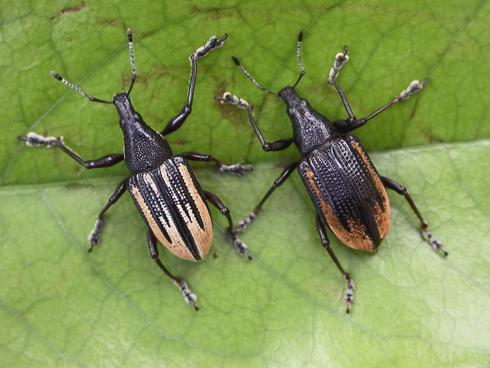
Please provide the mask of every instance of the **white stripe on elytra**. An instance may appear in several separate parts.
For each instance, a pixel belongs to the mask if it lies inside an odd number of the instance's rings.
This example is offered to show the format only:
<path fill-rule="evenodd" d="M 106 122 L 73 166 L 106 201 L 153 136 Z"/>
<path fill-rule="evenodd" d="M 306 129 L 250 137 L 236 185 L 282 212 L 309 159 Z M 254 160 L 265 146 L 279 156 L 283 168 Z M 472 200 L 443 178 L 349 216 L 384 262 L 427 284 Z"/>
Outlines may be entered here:
<path fill-rule="evenodd" d="M 186 185 L 188 189 L 192 183 L 187 183 L 184 178 L 184 188 L 180 187 L 180 185 L 174 185 L 177 183 L 172 183 L 171 179 L 171 175 L 176 173 L 169 173 L 163 166 L 160 168 L 161 176 L 163 179 L 165 184 L 169 189 L 169 194 L 171 195 L 173 202 L 177 208 L 181 216 L 184 220 L 189 229 L 192 236 L 194 237 L 196 229 L 193 225 L 197 223 L 197 218 L 190 207 L 186 205 L 187 214 L 182 205 L 186 197 L 181 189 L 186 190 Z"/>
<path fill-rule="evenodd" d="M 209 213 L 206 206 L 198 192 L 193 182 L 188 169 L 184 164 L 176 164 L 178 172 L 181 174 L 183 181 L 183 186 L 171 184 L 171 179 L 169 173 L 165 171 L 163 165 L 160 170 L 162 178 L 170 189 L 170 193 L 183 219 L 187 219 L 186 224 L 195 241 L 199 254 L 203 259 L 207 254 L 211 244 L 212 232 L 212 227 Z M 183 206 L 185 198 L 189 199 L 186 195 L 186 190 L 197 208 L 198 214 L 194 213 L 190 203 L 185 203 L 185 210 Z M 204 224 L 204 231 L 200 226 L 197 220 L 199 214 Z"/>
<path fill-rule="evenodd" d="M 171 240 L 171 244 L 166 241 L 159 240 L 171 252 L 180 257 L 187 259 L 192 259 L 194 258 L 183 240 L 168 206 L 165 201 L 152 177 L 148 172 L 143 175 L 144 182 L 148 185 L 152 192 L 152 197 L 156 200 L 158 204 L 157 208 L 162 209 L 167 218 L 167 222 L 163 216 L 159 216 L 159 221 L 165 228 Z"/>

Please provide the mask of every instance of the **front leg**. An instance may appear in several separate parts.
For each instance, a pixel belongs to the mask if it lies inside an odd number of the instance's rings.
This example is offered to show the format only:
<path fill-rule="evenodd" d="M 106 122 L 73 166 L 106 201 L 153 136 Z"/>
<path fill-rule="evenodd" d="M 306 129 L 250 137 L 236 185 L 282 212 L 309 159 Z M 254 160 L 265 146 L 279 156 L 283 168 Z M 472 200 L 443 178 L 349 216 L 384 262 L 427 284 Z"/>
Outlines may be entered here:
<path fill-rule="evenodd" d="M 434 237 L 432 233 L 428 231 L 429 225 L 422 216 L 420 212 L 411 197 L 406 188 L 402 185 L 389 178 L 381 176 L 382 181 L 386 188 L 393 190 L 404 197 L 409 204 L 411 208 L 416 215 L 420 222 L 421 232 L 422 238 L 427 241 L 433 251 L 447 257 L 448 253 L 443 247 L 443 243 Z"/>
<path fill-rule="evenodd" d="M 237 233 L 234 229 L 233 221 L 231 217 L 229 209 L 225 206 L 223 202 L 214 194 L 204 190 L 204 194 L 208 201 L 210 201 L 220 212 L 220 213 L 226 217 L 228 222 L 228 226 L 227 230 L 229 238 L 238 254 L 244 256 L 250 260 L 252 259 L 248 248 L 246 244 L 241 241 L 237 236 Z"/>
<path fill-rule="evenodd" d="M 107 211 L 113 205 L 117 202 L 124 193 L 127 187 L 127 177 L 122 182 L 118 184 L 118 185 L 109 199 L 107 203 L 100 212 L 98 216 L 93 229 L 88 236 L 87 239 L 89 246 L 88 252 L 92 251 L 94 247 L 100 243 L 101 235 L 104 223 L 104 216 Z"/>
<path fill-rule="evenodd" d="M 280 151 L 285 149 L 289 147 L 293 142 L 293 138 L 287 139 L 281 139 L 270 143 L 266 141 L 263 135 L 258 127 L 254 117 L 253 110 L 253 105 L 242 99 L 234 95 L 229 92 L 225 92 L 222 97 L 217 97 L 215 98 L 223 104 L 230 104 L 235 106 L 238 108 L 247 110 L 248 114 L 249 120 L 256 135 L 264 151 L 268 152 L 273 151 Z"/>
<path fill-rule="evenodd" d="M 124 159 L 124 155 L 121 153 L 107 155 L 95 160 L 84 160 L 75 152 L 68 147 L 63 141 L 63 137 L 43 136 L 33 132 L 29 132 L 26 136 L 18 136 L 19 140 L 24 142 L 29 147 L 39 147 L 50 148 L 57 147 L 59 148 L 74 160 L 86 169 L 109 167 L 114 165 L 120 162 Z"/>
<path fill-rule="evenodd" d="M 188 160 L 208 162 L 213 162 L 217 170 L 221 173 L 225 173 L 238 176 L 242 176 L 246 172 L 254 170 L 252 165 L 236 163 L 237 164 L 223 164 L 222 162 L 211 155 L 198 153 L 194 152 L 185 152 L 180 155 Z"/>
<path fill-rule="evenodd" d="M 219 40 L 216 36 L 212 36 L 205 45 L 197 49 L 189 58 L 191 65 L 191 73 L 187 96 L 187 101 L 180 113 L 170 120 L 165 128 L 161 133 L 164 136 L 169 134 L 180 128 L 192 111 L 192 106 L 197 74 L 197 61 L 203 58 L 214 50 L 222 47 L 228 36 L 226 32 Z"/>
<path fill-rule="evenodd" d="M 337 83 L 337 79 L 343 66 L 349 61 L 348 47 L 345 47 L 343 52 L 337 54 L 333 65 L 329 73 L 327 81 L 335 90 L 339 96 L 348 116 L 348 119 L 334 122 L 334 126 L 342 133 L 346 133 L 360 127 L 392 106 L 402 101 L 406 100 L 416 93 L 422 90 L 425 86 L 425 81 L 421 83 L 417 80 L 412 81 L 409 86 L 389 102 L 363 118 L 359 119 L 356 118 L 342 88 Z"/>

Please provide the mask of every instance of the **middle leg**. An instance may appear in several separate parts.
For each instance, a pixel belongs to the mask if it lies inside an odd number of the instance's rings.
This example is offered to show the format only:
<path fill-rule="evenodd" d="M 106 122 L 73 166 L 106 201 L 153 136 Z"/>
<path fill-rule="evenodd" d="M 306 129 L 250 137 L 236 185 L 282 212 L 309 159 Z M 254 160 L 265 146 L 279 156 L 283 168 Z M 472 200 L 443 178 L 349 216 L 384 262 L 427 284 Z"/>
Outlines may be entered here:
<path fill-rule="evenodd" d="M 188 160 L 208 162 L 214 162 L 216 169 L 221 173 L 225 173 L 240 176 L 244 174 L 245 172 L 253 170 L 253 166 L 248 164 L 223 164 L 222 162 L 211 155 L 207 154 L 203 154 L 194 152 L 187 152 L 180 154 Z"/>
<path fill-rule="evenodd" d="M 233 221 L 229 210 L 219 198 L 214 194 L 204 190 L 204 194 L 209 201 L 220 211 L 220 213 L 226 217 L 228 222 L 228 229 L 227 227 L 228 236 L 231 241 L 233 246 L 239 255 L 246 256 L 250 261 L 252 258 L 248 248 L 246 244 L 241 241 L 237 236 L 237 232 L 234 230 Z"/>
<path fill-rule="evenodd" d="M 283 184 L 289 177 L 298 164 L 298 162 L 294 162 L 283 169 L 281 173 L 275 180 L 264 196 L 258 204 L 250 214 L 245 218 L 239 222 L 235 230 L 235 231 L 239 232 L 243 232 L 253 223 L 261 209 L 263 205 L 275 190 Z"/>
<path fill-rule="evenodd" d="M 100 242 L 101 235 L 104 222 L 104 216 L 106 212 L 110 207 L 116 203 L 125 191 L 127 187 L 127 177 L 122 182 L 118 184 L 118 185 L 109 199 L 107 203 L 100 212 L 95 223 L 94 227 L 87 238 L 89 245 L 88 253 L 92 251 L 95 245 L 98 245 Z"/>

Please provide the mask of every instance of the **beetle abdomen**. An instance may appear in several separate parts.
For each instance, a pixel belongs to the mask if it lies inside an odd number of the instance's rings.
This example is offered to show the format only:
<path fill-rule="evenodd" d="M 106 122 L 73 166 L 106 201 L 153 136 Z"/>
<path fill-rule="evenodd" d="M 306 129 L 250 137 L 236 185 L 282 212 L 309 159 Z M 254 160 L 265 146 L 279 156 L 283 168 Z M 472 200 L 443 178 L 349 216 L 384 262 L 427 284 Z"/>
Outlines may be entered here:
<path fill-rule="evenodd" d="M 181 157 L 175 156 L 164 161 L 162 165 L 152 170 L 135 174 L 128 180 L 128 189 L 141 214 L 159 242 L 173 254 L 181 259 L 197 261 L 206 257 L 211 247 L 213 234 L 211 217 L 206 202 L 199 184 L 187 162 Z"/>
<path fill-rule="evenodd" d="M 388 233 L 390 218 L 390 206 L 386 191 L 374 166 L 363 149 L 358 139 L 352 136 L 347 135 L 336 139 L 314 150 L 300 162 L 298 169 L 310 196 L 318 212 L 322 214 L 325 222 L 336 236 L 346 245 L 354 249 L 373 252 Z"/>

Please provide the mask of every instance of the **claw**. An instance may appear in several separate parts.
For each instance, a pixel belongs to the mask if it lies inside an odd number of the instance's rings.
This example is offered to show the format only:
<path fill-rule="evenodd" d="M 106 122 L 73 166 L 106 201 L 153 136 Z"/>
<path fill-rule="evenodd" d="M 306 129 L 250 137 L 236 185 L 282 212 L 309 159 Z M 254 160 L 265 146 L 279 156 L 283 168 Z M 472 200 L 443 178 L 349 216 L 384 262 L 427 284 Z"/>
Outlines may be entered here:
<path fill-rule="evenodd" d="M 349 274 L 345 274 L 344 277 L 347 284 L 346 290 L 344 296 L 344 302 L 346 305 L 346 313 L 350 313 L 351 307 L 354 302 L 354 295 L 355 285 Z"/>
<path fill-rule="evenodd" d="M 238 254 L 245 257 L 249 260 L 253 260 L 249 250 L 248 246 L 237 237 L 235 232 L 230 235 L 230 238 L 234 247 Z"/>
<path fill-rule="evenodd" d="M 236 163 L 238 164 L 229 164 L 231 165 L 222 164 L 218 166 L 218 170 L 220 173 L 224 173 L 233 175 L 240 176 L 244 175 L 245 173 L 253 170 L 253 166 L 248 164 L 242 164 Z"/>
<path fill-rule="evenodd" d="M 422 230 L 421 234 L 423 239 L 427 241 L 433 251 L 440 254 L 445 257 L 449 254 L 445 249 L 442 242 L 435 238 L 432 233 L 426 230 L 422 229 Z"/>
<path fill-rule="evenodd" d="M 225 33 L 222 37 L 218 39 L 216 36 L 212 36 L 205 45 L 197 49 L 192 56 L 193 57 L 194 57 L 198 60 L 205 57 L 206 56 L 211 52 L 216 49 L 220 48 L 223 46 L 224 42 L 228 37 L 229 36 Z"/>
<path fill-rule="evenodd" d="M 424 81 L 422 83 L 417 80 L 413 80 L 408 87 L 401 92 L 398 98 L 401 102 L 407 99 L 424 88 L 427 83 L 428 82 Z"/>
<path fill-rule="evenodd" d="M 222 97 L 216 97 L 214 98 L 222 104 L 230 104 L 235 106 L 241 109 L 247 109 L 252 106 L 248 103 L 248 102 L 229 92 L 225 92 Z"/>
<path fill-rule="evenodd" d="M 190 289 L 185 281 L 177 279 L 174 279 L 173 282 L 176 287 L 180 290 L 186 304 L 190 305 L 195 311 L 199 310 L 198 306 L 196 305 L 197 299 L 197 295 Z"/>
<path fill-rule="evenodd" d="M 29 147 L 42 147 L 51 148 L 58 145 L 62 141 L 62 137 L 58 137 L 50 136 L 46 137 L 38 134 L 34 132 L 30 132 L 25 136 L 17 136 L 18 140 L 23 141 Z"/>
<path fill-rule="evenodd" d="M 89 246 L 88 252 L 90 252 L 93 250 L 94 246 L 98 245 L 100 243 L 102 227 L 103 227 L 103 222 L 101 218 L 97 219 L 94 226 L 92 230 L 89 234 L 87 238 L 87 239 Z"/>
<path fill-rule="evenodd" d="M 336 54 L 334 63 L 331 69 L 330 70 L 328 77 L 328 83 L 332 84 L 333 82 L 334 84 L 343 66 L 349 61 L 349 56 L 348 54 L 349 48 L 345 45 L 344 50 L 344 51 Z"/>
<path fill-rule="evenodd" d="M 238 223 L 234 230 L 237 233 L 241 233 L 245 231 L 254 221 L 256 219 L 257 215 L 254 210 L 254 212 L 251 213 L 246 217 L 240 221 Z"/>

